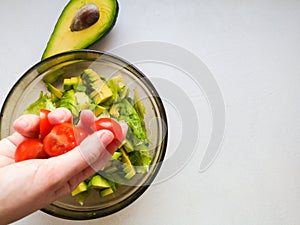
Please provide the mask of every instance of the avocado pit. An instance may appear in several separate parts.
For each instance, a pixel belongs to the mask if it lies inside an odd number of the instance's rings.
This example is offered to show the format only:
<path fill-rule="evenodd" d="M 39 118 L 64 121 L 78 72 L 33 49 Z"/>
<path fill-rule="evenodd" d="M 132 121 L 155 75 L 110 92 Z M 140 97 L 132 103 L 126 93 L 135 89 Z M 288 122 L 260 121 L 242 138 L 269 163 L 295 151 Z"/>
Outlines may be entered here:
<path fill-rule="evenodd" d="M 118 15 L 119 9 L 117 0 L 70 0 L 64 8 L 60 15 L 45 49 L 42 56 L 42 60 L 56 54 L 71 50 L 84 49 L 88 47 L 108 34 L 115 25 Z"/>
<path fill-rule="evenodd" d="M 100 12 L 98 7 L 94 4 L 86 4 L 78 10 L 75 16 L 72 21 L 70 28 L 71 31 L 74 32 L 83 30 L 91 26 L 97 22 L 99 20 L 100 16 Z"/>

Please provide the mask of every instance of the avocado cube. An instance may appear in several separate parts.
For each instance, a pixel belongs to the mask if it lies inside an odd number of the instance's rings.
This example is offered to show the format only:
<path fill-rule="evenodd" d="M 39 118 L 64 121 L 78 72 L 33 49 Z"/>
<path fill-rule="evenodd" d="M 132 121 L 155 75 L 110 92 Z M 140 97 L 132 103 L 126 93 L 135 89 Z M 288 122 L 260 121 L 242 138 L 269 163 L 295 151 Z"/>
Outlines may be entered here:
<path fill-rule="evenodd" d="M 128 164 L 124 163 L 123 166 L 123 171 L 126 173 L 125 178 L 129 180 L 130 179 L 134 176 L 135 176 L 136 172 L 134 168 L 131 164 Z"/>
<path fill-rule="evenodd" d="M 64 90 L 68 90 L 72 89 L 72 85 L 71 80 L 70 78 L 65 78 L 63 81 L 63 88 Z"/>
<path fill-rule="evenodd" d="M 126 138 L 123 143 L 124 143 L 123 146 L 123 147 L 126 151 L 128 153 L 134 151 L 134 148 L 132 143 Z"/>
<path fill-rule="evenodd" d="M 76 194 L 76 199 L 78 203 L 82 206 L 83 206 L 86 200 L 89 196 L 91 192 L 89 189 L 86 191 L 82 192 L 77 195 Z"/>
<path fill-rule="evenodd" d="M 93 100 L 95 104 L 98 104 L 105 101 L 106 100 L 110 97 L 112 96 L 112 92 L 110 88 L 107 85 L 105 81 L 100 78 L 100 77 L 94 70 L 90 69 L 85 69 L 81 75 L 81 77 L 85 82 L 89 88 L 90 96 Z"/>
<path fill-rule="evenodd" d="M 114 152 L 113 156 L 112 154 L 112 159 L 114 160 L 118 160 L 122 155 L 122 153 L 120 152 L 116 152 L 118 151 Z"/>
<path fill-rule="evenodd" d="M 103 197 L 113 193 L 114 192 L 112 188 L 108 188 L 104 189 L 99 192 L 101 197 Z"/>
<path fill-rule="evenodd" d="M 48 83 L 47 84 L 47 90 L 51 93 L 55 95 L 58 99 L 62 99 L 61 98 L 63 94 L 63 91 L 53 86 L 52 84 Z"/>
<path fill-rule="evenodd" d="M 80 82 L 81 78 L 79 77 L 72 77 L 71 76 L 70 81 L 74 88 L 75 86 L 76 88 L 76 84 L 77 86 Z"/>
<path fill-rule="evenodd" d="M 106 84 L 102 86 L 101 90 L 97 91 L 98 90 L 94 90 L 90 95 L 90 96 L 93 100 L 96 103 L 94 104 L 99 104 L 103 102 L 108 99 L 108 98 L 112 96 L 112 93 L 109 87 Z"/>
<path fill-rule="evenodd" d="M 101 189 L 106 188 L 110 188 L 110 186 L 106 179 L 99 175 L 94 175 L 90 181 L 89 182 L 88 187 Z"/>
<path fill-rule="evenodd" d="M 83 181 L 80 183 L 79 184 L 72 192 L 71 195 L 74 196 L 78 195 L 78 194 L 83 192 L 86 191 L 87 191 L 88 187 L 87 189 L 87 184 Z"/>
<path fill-rule="evenodd" d="M 98 105 L 96 105 L 94 109 L 93 108 L 95 116 L 97 117 L 103 113 L 106 109 L 105 107 Z"/>

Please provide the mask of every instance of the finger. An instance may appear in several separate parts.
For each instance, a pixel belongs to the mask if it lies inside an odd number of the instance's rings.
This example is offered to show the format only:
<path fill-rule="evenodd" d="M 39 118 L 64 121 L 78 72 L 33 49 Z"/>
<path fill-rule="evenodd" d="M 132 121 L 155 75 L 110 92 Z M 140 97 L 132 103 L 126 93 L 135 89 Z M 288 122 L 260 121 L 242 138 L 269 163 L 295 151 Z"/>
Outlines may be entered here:
<path fill-rule="evenodd" d="M 22 115 L 14 121 L 13 126 L 13 127 L 17 132 L 26 137 L 38 137 L 39 133 L 39 123 L 40 119 L 39 116 L 32 114 L 24 114 L 26 115 Z"/>
<path fill-rule="evenodd" d="M 94 134 L 92 140 L 87 141 L 94 144 L 89 146 L 89 143 L 82 142 L 81 145 L 86 146 L 80 148 L 76 153 L 76 155 L 79 151 L 81 155 L 75 157 L 82 157 L 78 162 L 78 168 L 69 173 L 74 175 L 58 189 L 54 192 L 57 198 L 61 197 L 69 193 L 82 181 L 88 178 L 94 174 L 98 171 L 111 159 L 112 155 L 106 148 L 102 147 L 102 150 L 97 152 L 96 154 L 92 152 L 95 147 L 95 143 L 100 135 L 100 140 L 106 139 L 107 137 L 101 138 L 104 134 L 102 133 L 110 133 L 112 136 L 107 140 L 103 142 L 103 145 L 107 146 L 111 143 L 113 136 L 111 132 L 106 130 L 102 130 Z M 123 133 L 123 140 L 126 136 L 128 127 L 126 123 L 120 123 Z M 66 157 L 70 160 L 70 164 L 74 166 L 74 160 L 70 157 Z M 83 158 L 83 166 L 80 166 L 79 163 Z M 75 173 L 76 170 L 79 170 L 79 172 Z M 81 170 L 79 168 L 83 168 L 84 166 L 85 168 Z M 92 149 L 89 149 L 90 146 Z M 96 141 L 94 138 L 96 137 Z M 116 150 L 115 148 L 113 152 Z M 67 155 L 68 153 L 64 154 Z M 99 146 L 99 144 L 96 145 Z"/>
<path fill-rule="evenodd" d="M 75 184 L 74 188 L 83 180 L 91 176 L 101 169 L 107 162 L 111 159 L 112 155 L 109 150 L 107 151 L 102 151 L 98 157 L 98 159 L 88 167 L 78 174 L 73 177 L 74 181 L 71 181 L 72 184 Z M 128 126 L 125 122 L 121 122 L 120 124 L 123 132 L 123 139 L 121 140 L 124 140 L 126 136 L 128 128 Z M 112 152 L 116 151 L 118 149 L 114 149 Z"/>
<path fill-rule="evenodd" d="M 8 136 L 8 137 L 1 140 L 0 141 L 0 148 L 1 152 L 0 159 L 0 168 L 4 166 L 15 162 L 14 158 L 16 147 L 22 142 L 26 139 L 25 137 L 20 134 L 16 132 L 15 132 L 10 136 Z"/>
<path fill-rule="evenodd" d="M 14 163 L 15 161 L 15 160 L 9 157 L 8 157 L 1 155 L 0 156 L 0 168 L 7 166 Z"/>
<path fill-rule="evenodd" d="M 92 164 L 93 165 L 87 167 L 82 171 L 81 171 L 69 179 L 65 184 L 55 191 L 55 194 L 57 198 L 63 197 L 64 195 L 68 194 L 74 190 L 79 184 L 79 183 L 95 174 L 98 171 L 111 159 L 112 155 L 107 151 L 106 152 L 105 150 L 106 154 L 101 154 L 99 157 L 100 160 L 98 160 Z"/>
<path fill-rule="evenodd" d="M 127 134 L 128 128 L 128 124 L 127 123 L 122 121 L 122 122 L 119 123 L 122 129 L 123 137 L 124 140 Z"/>
<path fill-rule="evenodd" d="M 106 151 L 102 151 L 99 156 L 97 160 L 96 159 L 94 163 L 91 163 L 90 167 L 94 172 L 94 173 L 98 171 L 109 161 L 116 150 L 118 149 L 119 145 L 116 145 L 112 142 L 106 147 Z M 120 125 L 122 129 L 122 133 L 123 135 L 121 140 L 119 141 L 122 143 L 126 136 L 128 128 L 128 126 L 125 122 L 121 122 Z"/>
<path fill-rule="evenodd" d="M 7 140 L 12 143 L 13 148 L 15 148 L 22 142 L 27 139 L 27 138 L 20 134 L 21 133 L 15 132 L 13 134 L 7 137 Z"/>
<path fill-rule="evenodd" d="M 5 139 L 0 140 L 0 147 L 1 151 L 0 160 L 0 168 L 4 167 L 5 166 L 15 162 L 14 157 L 14 155 L 16 147 L 8 138 L 3 138 Z"/>
<path fill-rule="evenodd" d="M 62 108 L 58 108 L 52 111 L 48 114 L 48 119 L 51 124 L 53 124 L 53 125 L 62 123 L 67 122 L 71 123 L 73 118 L 71 112 L 66 108 L 60 107 Z"/>
<path fill-rule="evenodd" d="M 89 134 L 93 133 L 96 129 L 95 128 L 95 120 L 96 118 L 94 114 L 91 110 L 83 110 L 80 115 L 80 120 L 78 124 L 78 127 L 80 127 L 86 130 Z"/>
<path fill-rule="evenodd" d="M 102 130 L 102 131 L 97 132 L 92 135 L 88 136 L 79 146 L 72 150 L 62 155 L 55 157 L 49 159 L 55 164 L 55 168 L 59 171 L 56 178 L 58 181 L 65 182 L 69 181 L 73 176 L 83 171 L 98 159 L 101 154 L 106 151 L 106 146 L 113 141 L 113 134 L 109 131 Z"/>

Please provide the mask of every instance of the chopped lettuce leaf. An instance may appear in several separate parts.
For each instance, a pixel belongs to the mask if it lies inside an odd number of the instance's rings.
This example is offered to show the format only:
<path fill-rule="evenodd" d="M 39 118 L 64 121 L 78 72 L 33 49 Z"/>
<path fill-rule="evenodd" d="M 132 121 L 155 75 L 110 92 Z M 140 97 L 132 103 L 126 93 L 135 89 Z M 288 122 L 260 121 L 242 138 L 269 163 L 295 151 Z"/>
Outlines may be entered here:
<path fill-rule="evenodd" d="M 120 112 L 119 120 L 124 120 L 128 125 L 132 131 L 135 136 L 139 139 L 143 140 L 147 139 L 147 137 L 146 132 L 144 128 L 143 123 L 140 118 L 140 117 L 135 109 L 127 100 L 128 99 L 124 99 L 120 102 L 119 107 L 119 114 Z"/>
<path fill-rule="evenodd" d="M 144 105 L 139 96 L 138 91 L 135 87 L 134 92 L 134 106 L 140 117 L 142 121 L 144 121 L 144 117 L 146 112 L 146 109 Z"/>
<path fill-rule="evenodd" d="M 23 113 L 26 114 L 34 114 L 39 115 L 40 113 L 40 109 L 45 109 L 50 110 L 50 111 L 55 109 L 56 108 L 54 104 L 52 103 L 51 99 L 48 95 L 43 93 L 41 90 L 39 98 L 34 102 L 30 105 L 29 106 Z"/>
<path fill-rule="evenodd" d="M 151 165 L 152 158 L 150 154 L 150 153 L 149 149 L 146 148 L 142 150 L 133 151 L 135 152 L 130 153 L 129 157 L 131 162 L 135 167 L 137 173 L 144 173 L 148 172 L 149 168 L 150 163 Z"/>
<path fill-rule="evenodd" d="M 125 83 L 124 83 L 123 79 L 121 75 L 119 75 L 114 77 L 113 77 L 107 81 L 107 84 L 110 89 L 111 89 L 112 93 L 112 95 L 110 99 L 105 103 L 109 105 L 120 101 L 128 96 L 129 92 L 129 90 Z"/>
<path fill-rule="evenodd" d="M 79 111 L 80 111 L 78 103 L 75 95 L 75 91 L 73 89 L 69 89 L 71 90 L 64 91 L 64 93 L 61 99 L 60 103 L 60 107 L 62 107 L 66 108 L 70 110 L 74 118 L 77 118 L 79 115 Z"/>

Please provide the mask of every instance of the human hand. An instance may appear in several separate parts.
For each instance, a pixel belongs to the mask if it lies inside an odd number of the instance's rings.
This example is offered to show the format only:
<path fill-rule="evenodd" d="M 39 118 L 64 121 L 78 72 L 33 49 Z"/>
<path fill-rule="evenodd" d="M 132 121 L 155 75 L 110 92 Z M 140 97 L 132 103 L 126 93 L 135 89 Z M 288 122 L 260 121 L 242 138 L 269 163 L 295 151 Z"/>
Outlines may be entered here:
<path fill-rule="evenodd" d="M 91 111 L 82 111 L 79 126 L 85 128 L 90 135 L 77 147 L 71 151 L 59 156 L 46 159 L 38 159 L 28 160 L 16 163 L 14 161 L 14 153 L 17 145 L 18 145 L 27 138 L 36 137 L 39 132 L 39 117 L 34 115 L 24 115 L 17 119 L 14 124 L 15 133 L 8 137 L 0 141 L 0 200 L 1 204 L 0 209 L 0 224 L 7 224 L 23 217 L 39 209 L 44 207 L 63 196 L 69 193 L 83 180 L 91 176 L 105 164 L 110 159 L 111 155 L 105 148 L 113 139 L 113 135 L 110 131 L 104 130 L 94 132 L 93 126 L 94 116 Z M 50 123 L 55 124 L 72 121 L 71 113 L 67 109 L 60 108 L 50 112 L 48 118 Z M 123 139 L 126 136 L 127 126 L 123 124 Z"/>

